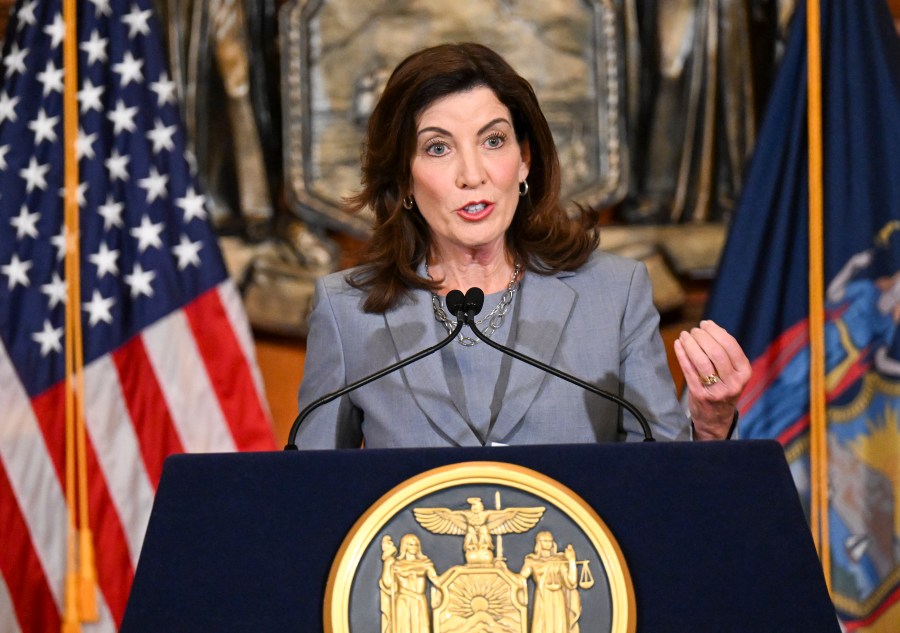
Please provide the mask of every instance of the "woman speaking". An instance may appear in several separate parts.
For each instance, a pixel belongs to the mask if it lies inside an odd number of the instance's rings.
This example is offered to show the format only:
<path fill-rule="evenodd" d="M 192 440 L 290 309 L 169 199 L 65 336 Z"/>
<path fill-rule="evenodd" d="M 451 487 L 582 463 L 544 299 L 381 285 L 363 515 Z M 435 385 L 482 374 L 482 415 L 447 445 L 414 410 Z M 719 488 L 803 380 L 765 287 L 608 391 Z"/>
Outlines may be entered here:
<path fill-rule="evenodd" d="M 680 407 L 670 376 L 646 268 L 640 263 L 600 251 L 596 215 L 587 209 L 573 220 L 560 203 L 560 167 L 551 132 L 530 85 L 493 51 L 477 43 L 439 45 L 411 55 L 394 70 L 369 121 L 362 159 L 363 189 L 348 201 L 349 210 L 374 209 L 376 223 L 359 267 L 320 278 L 309 323 L 306 363 L 299 399 L 300 407 L 441 341 L 456 326 L 444 300 L 449 291 L 478 287 L 485 292 L 484 308 L 476 318 L 477 327 L 493 340 L 628 400 L 645 415 L 657 439 L 713 439 L 730 437 L 736 417 L 735 403 L 750 377 L 750 364 L 732 336 L 710 321 L 680 335 L 674 347 L 689 393 L 689 416 Z M 317 409 L 300 427 L 296 444 L 301 448 L 463 446 L 603 442 L 643 438 L 637 418 L 614 403 L 492 349 L 465 333 L 441 350 Z"/>

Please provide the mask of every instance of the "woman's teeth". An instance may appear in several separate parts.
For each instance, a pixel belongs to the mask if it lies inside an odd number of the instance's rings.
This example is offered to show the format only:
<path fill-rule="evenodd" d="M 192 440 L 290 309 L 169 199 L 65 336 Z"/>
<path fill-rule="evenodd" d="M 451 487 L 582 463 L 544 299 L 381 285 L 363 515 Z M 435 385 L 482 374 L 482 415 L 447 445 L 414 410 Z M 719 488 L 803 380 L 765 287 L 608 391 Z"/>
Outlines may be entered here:
<path fill-rule="evenodd" d="M 462 209 L 465 211 L 472 214 L 477 213 L 483 210 L 487 206 L 483 203 L 477 203 L 479 204 L 468 205 Z"/>

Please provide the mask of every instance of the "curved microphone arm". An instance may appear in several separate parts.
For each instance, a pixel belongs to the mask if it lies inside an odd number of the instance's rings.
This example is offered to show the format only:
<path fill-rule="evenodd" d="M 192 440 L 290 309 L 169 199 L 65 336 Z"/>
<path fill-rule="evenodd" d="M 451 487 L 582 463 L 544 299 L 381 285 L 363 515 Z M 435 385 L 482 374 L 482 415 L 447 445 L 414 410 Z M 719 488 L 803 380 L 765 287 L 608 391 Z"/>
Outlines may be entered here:
<path fill-rule="evenodd" d="M 452 290 L 446 297 L 448 310 L 457 315 L 457 325 L 448 336 L 437 344 L 359 380 L 338 390 L 325 395 L 306 406 L 297 416 L 292 424 L 289 434 L 287 443 L 284 448 L 285 451 L 298 450 L 296 443 L 296 437 L 303 422 L 314 410 L 352 391 L 435 352 L 449 344 L 460 332 L 465 324 L 463 309 L 463 293 L 458 290 Z"/>
<path fill-rule="evenodd" d="M 465 297 L 465 313 L 462 318 L 479 339 L 489 346 L 517 359 L 580 387 L 615 403 L 629 411 L 636 419 L 640 425 L 644 435 L 644 442 L 651 442 L 655 441 L 648 423 L 644 416 L 633 404 L 621 397 L 593 385 L 507 347 L 493 341 L 482 333 L 476 326 L 474 317 L 481 310 L 484 300 L 483 291 L 477 287 L 467 290 Z"/>

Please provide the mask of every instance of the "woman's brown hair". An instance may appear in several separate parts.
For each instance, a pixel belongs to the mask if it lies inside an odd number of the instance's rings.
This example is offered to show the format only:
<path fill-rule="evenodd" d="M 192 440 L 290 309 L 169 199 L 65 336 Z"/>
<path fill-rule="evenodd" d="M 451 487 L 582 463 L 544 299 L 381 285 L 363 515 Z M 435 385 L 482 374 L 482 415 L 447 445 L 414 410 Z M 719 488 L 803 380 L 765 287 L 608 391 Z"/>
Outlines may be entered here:
<path fill-rule="evenodd" d="M 348 278 L 351 285 L 368 293 L 364 305 L 365 312 L 382 313 L 393 307 L 414 289 L 437 290 L 438 284 L 417 274 L 417 266 L 427 255 L 431 244 L 429 228 L 417 208 L 405 209 L 402 200 L 411 188 L 411 162 L 414 155 L 417 119 L 424 110 L 441 98 L 482 86 L 489 87 L 510 112 L 517 142 L 530 153 L 528 192 L 520 201 L 505 239 L 512 259 L 538 274 L 550 274 L 563 270 L 574 270 L 584 263 L 600 241 L 594 212 L 582 209 L 581 221 L 572 220 L 560 204 L 560 166 L 551 132 L 530 84 L 493 50 L 474 42 L 434 46 L 410 55 L 394 70 L 369 120 L 362 156 L 362 191 L 346 200 L 348 210 L 356 212 L 368 206 L 375 212 L 374 231 L 363 252 L 361 266 Z"/>

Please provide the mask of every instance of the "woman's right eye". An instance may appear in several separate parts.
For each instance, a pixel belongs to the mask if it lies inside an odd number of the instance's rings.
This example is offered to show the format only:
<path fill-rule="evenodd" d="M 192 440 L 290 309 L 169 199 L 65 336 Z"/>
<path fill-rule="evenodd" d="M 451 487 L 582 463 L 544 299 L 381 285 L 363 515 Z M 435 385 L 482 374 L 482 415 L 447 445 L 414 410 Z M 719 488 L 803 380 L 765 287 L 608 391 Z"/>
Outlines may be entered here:
<path fill-rule="evenodd" d="M 428 144 L 426 148 L 426 153 L 433 156 L 442 156 L 446 154 L 448 150 L 447 144 L 441 141 L 436 141 Z"/>

